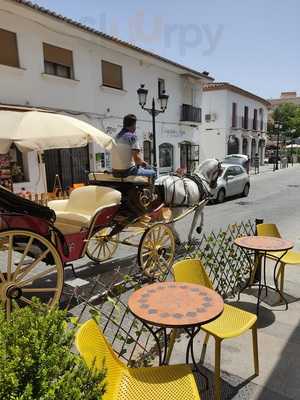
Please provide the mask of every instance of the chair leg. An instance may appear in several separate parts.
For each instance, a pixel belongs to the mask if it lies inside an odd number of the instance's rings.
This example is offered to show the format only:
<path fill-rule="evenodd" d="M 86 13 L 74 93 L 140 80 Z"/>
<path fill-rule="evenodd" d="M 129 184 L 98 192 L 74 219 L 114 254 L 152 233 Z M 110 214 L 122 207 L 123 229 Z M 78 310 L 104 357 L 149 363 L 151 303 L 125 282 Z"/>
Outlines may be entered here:
<path fill-rule="evenodd" d="M 217 400 L 221 400 L 221 379 L 220 375 L 221 371 L 220 367 L 221 359 L 221 345 L 222 341 L 220 339 L 216 338 L 215 339 L 215 399 Z"/>
<path fill-rule="evenodd" d="M 177 332 L 177 330 L 176 329 L 172 329 L 170 336 L 169 344 L 166 359 L 166 363 L 168 366 L 170 359 L 172 353 L 176 338 Z"/>
<path fill-rule="evenodd" d="M 282 294 L 284 289 L 284 285 L 285 269 L 285 264 L 282 264 L 281 269 L 280 285 L 280 290 Z"/>
<path fill-rule="evenodd" d="M 208 334 L 207 332 L 204 340 L 202 349 L 200 359 L 200 363 L 203 364 L 205 359 L 206 352 L 208 341 L 210 336 L 209 332 Z"/>
<path fill-rule="evenodd" d="M 259 374 L 259 366 L 258 349 L 257 330 L 257 323 L 255 323 L 252 328 L 252 332 L 253 348 L 254 365 L 255 375 L 258 376 Z"/>

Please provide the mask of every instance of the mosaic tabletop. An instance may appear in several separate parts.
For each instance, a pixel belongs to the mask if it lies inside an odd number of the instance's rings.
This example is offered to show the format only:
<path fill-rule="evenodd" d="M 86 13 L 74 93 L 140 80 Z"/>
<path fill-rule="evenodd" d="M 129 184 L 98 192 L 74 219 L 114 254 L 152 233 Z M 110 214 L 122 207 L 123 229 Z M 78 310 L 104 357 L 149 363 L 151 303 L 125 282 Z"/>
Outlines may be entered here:
<path fill-rule="evenodd" d="M 275 237 L 261 236 L 247 236 L 241 237 L 236 239 L 234 243 L 238 246 L 241 247 L 252 250 L 267 251 L 285 251 L 290 249 L 294 247 L 294 243 L 280 238 Z"/>
<path fill-rule="evenodd" d="M 172 282 L 162 282 L 145 286 L 132 294 L 128 301 L 128 305 L 133 314 L 140 319 L 157 326 L 174 327 L 184 327 L 204 324 L 213 320 L 222 313 L 224 304 L 221 296 L 214 291 L 205 287 L 195 284 Z"/>

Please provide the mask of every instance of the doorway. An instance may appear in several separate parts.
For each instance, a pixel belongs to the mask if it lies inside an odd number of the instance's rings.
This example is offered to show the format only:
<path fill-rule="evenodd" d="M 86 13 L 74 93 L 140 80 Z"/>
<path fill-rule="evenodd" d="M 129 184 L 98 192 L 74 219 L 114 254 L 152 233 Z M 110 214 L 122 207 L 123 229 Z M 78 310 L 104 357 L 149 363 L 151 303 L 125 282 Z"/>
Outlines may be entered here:
<path fill-rule="evenodd" d="M 80 148 L 68 149 L 48 150 L 44 152 L 44 156 L 47 182 L 47 189 L 50 193 L 52 191 L 55 183 L 55 176 L 58 175 L 62 186 L 62 189 L 65 190 L 70 187 L 75 183 L 87 183 L 87 173 L 89 170 L 89 153 L 88 146 Z"/>
<path fill-rule="evenodd" d="M 185 141 L 185 142 L 180 143 L 180 168 L 186 170 L 187 173 L 191 173 L 199 163 L 199 145 L 193 145 L 189 142 Z"/>

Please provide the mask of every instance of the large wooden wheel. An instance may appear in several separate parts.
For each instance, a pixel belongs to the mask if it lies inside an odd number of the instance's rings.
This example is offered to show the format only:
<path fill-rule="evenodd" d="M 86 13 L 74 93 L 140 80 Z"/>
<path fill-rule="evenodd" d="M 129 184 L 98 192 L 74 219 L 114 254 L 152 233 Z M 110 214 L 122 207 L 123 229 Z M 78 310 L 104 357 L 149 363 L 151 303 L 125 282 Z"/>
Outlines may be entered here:
<path fill-rule="evenodd" d="M 52 308 L 59 301 L 62 291 L 64 278 L 63 265 L 59 254 L 51 242 L 39 235 L 29 231 L 21 230 L 12 230 L 0 232 L 0 304 L 4 309 L 8 318 L 13 310 L 27 305 L 31 305 L 33 296 L 39 298 L 42 303 Z"/>
<path fill-rule="evenodd" d="M 108 236 L 112 230 L 112 228 L 108 227 L 106 228 L 102 228 L 95 232 L 89 240 L 86 251 L 86 255 L 93 261 L 98 262 L 105 261 L 112 258 L 118 247 L 119 234 L 117 234 L 112 237 Z"/>
<path fill-rule="evenodd" d="M 141 268 L 146 275 L 152 278 L 163 279 L 169 272 L 173 262 L 175 254 L 175 239 L 172 230 L 166 225 L 162 223 L 157 223 L 146 230 L 143 235 L 140 242 L 138 252 L 138 261 Z"/>

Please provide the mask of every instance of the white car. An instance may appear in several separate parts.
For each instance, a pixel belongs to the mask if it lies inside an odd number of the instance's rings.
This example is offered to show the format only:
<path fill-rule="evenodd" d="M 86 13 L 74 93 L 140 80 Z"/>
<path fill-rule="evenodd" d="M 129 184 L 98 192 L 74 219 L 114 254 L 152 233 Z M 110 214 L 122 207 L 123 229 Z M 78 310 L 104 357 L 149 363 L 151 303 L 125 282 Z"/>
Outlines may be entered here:
<path fill-rule="evenodd" d="M 228 197 L 239 195 L 246 197 L 248 196 L 250 188 L 250 180 L 249 176 L 246 171 L 243 167 L 239 165 L 229 164 L 222 164 L 223 172 L 222 170 L 222 175 L 218 178 L 217 187 L 215 191 L 215 194 L 212 199 L 214 202 L 221 203 Z"/>

